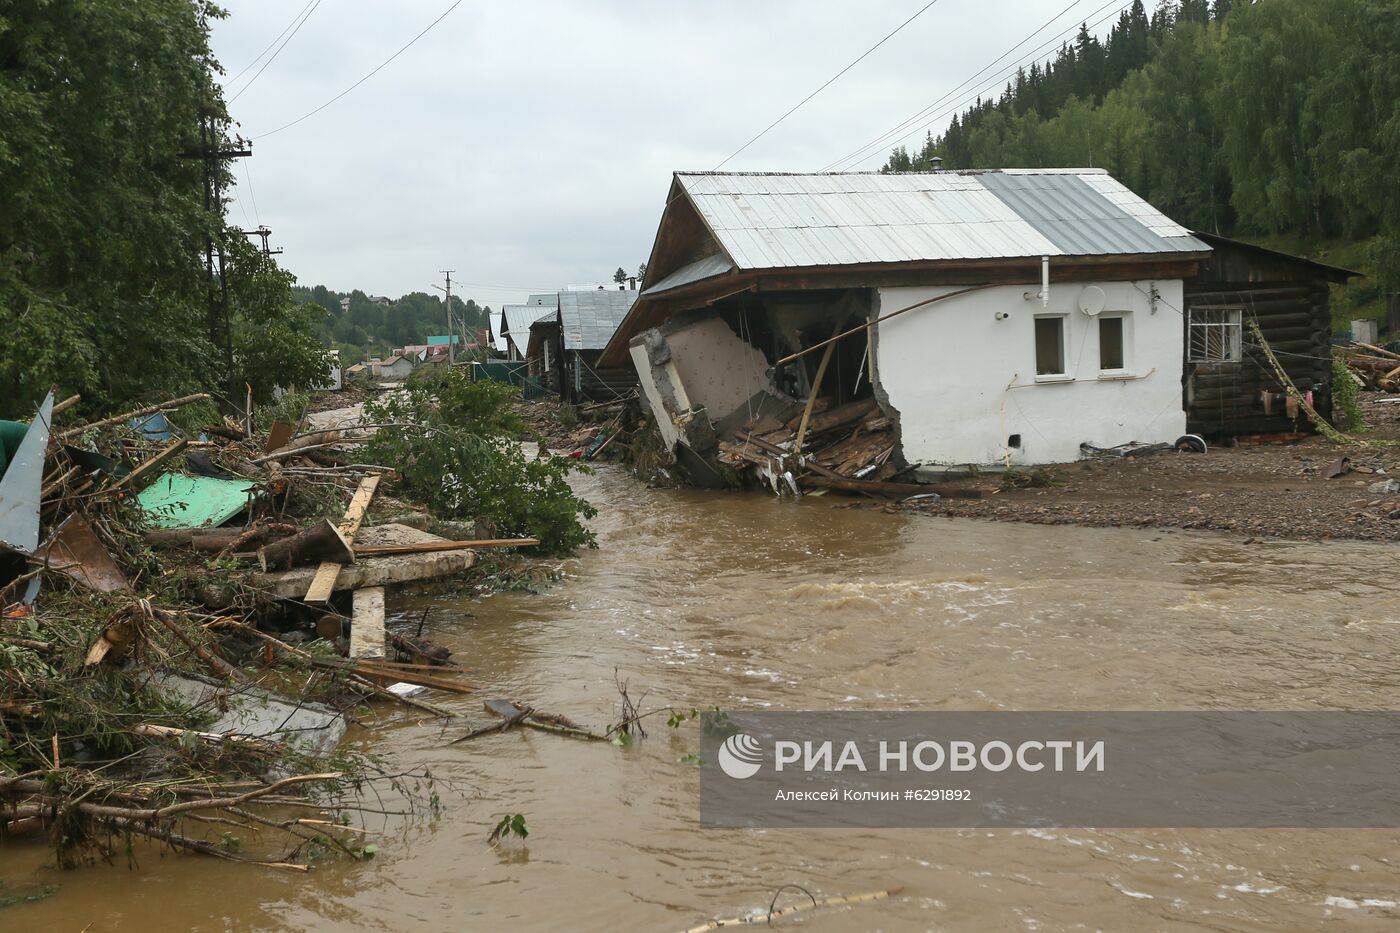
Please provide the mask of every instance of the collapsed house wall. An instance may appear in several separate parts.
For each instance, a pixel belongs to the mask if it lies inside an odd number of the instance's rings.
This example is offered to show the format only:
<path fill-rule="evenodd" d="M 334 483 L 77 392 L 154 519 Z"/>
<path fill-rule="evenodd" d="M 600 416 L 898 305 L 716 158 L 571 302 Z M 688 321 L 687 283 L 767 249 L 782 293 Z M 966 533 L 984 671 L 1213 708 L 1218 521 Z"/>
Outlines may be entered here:
<path fill-rule="evenodd" d="M 1131 282 L 1076 282 L 1051 285 L 1049 306 L 1043 308 L 1035 286 L 1015 285 L 982 290 L 912 311 L 876 325 L 876 394 L 898 418 L 903 458 L 911 464 L 1038 464 L 1076 461 L 1081 457 L 1081 442 L 1100 447 L 1174 441 L 1186 430 L 1182 398 L 1183 282 L 1158 280 Z M 959 290 L 959 286 L 883 288 L 878 295 L 878 314 L 887 315 L 916 303 Z M 1059 371 L 1037 374 L 1039 337 L 1042 370 L 1058 331 Z M 1101 313 L 1092 316 L 1081 311 L 1081 298 L 1103 305 Z M 1115 359 L 1116 334 L 1121 334 L 1122 360 Z M 1037 319 L 1053 322 L 1038 328 Z"/>
<path fill-rule="evenodd" d="M 640 335 L 631 342 L 630 349 L 640 386 L 651 407 L 664 441 L 672 448 L 680 439 L 697 452 L 713 445 L 712 424 L 731 414 L 768 386 L 768 362 L 760 351 L 738 337 L 718 314 L 679 319 Z M 691 416 L 702 409 L 705 415 L 697 418 Z"/>

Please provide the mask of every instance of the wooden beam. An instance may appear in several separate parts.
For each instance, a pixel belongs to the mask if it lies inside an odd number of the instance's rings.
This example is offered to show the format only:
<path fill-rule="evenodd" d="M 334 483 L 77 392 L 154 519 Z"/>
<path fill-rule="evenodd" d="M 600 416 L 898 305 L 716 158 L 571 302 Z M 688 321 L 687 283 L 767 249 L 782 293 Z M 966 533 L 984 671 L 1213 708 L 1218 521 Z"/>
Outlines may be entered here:
<path fill-rule="evenodd" d="M 352 544 L 381 478 L 378 473 L 363 478 L 339 526 L 339 531 L 348 543 Z M 332 562 L 322 562 L 304 598 L 307 603 L 317 604 L 329 601 L 342 565 Z"/>
<path fill-rule="evenodd" d="M 368 658 L 383 658 L 385 653 L 385 591 L 383 587 L 371 587 L 353 591 L 353 610 L 348 654 L 351 659 Z"/>
<path fill-rule="evenodd" d="M 535 546 L 540 543 L 538 539 L 530 538 L 518 539 L 493 539 L 453 541 L 449 540 L 424 542 L 400 545 L 366 546 L 355 547 L 354 552 L 357 557 L 386 556 L 495 547 Z"/>
<path fill-rule="evenodd" d="M 825 374 L 835 349 L 837 340 L 840 334 L 844 319 L 838 321 L 834 329 L 832 338 L 826 342 L 826 348 L 819 363 L 802 415 L 797 431 L 793 448 L 794 452 L 801 453 L 806 435 L 809 421 L 816 403 Z"/>
<path fill-rule="evenodd" d="M 129 489 L 133 491 L 140 491 L 154 479 L 154 473 L 168 461 L 181 452 L 189 445 L 188 439 L 182 438 L 172 442 L 166 447 L 148 459 L 114 484 L 111 489 Z"/>

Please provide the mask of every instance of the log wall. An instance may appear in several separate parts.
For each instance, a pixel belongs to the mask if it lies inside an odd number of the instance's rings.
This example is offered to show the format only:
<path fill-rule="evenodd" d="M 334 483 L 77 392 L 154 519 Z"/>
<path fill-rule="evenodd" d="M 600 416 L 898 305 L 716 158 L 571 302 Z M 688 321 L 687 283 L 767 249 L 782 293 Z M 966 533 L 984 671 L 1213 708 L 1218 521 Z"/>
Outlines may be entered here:
<path fill-rule="evenodd" d="M 1305 428 L 1304 418 L 1295 423 L 1281 398 L 1266 409 L 1264 392 L 1283 394 L 1283 388 L 1261 350 L 1257 347 L 1247 322 L 1253 317 L 1289 377 L 1302 392 L 1314 391 L 1314 407 L 1325 417 L 1331 416 L 1331 321 L 1329 292 L 1326 280 L 1212 282 L 1209 269 L 1186 283 L 1186 310 L 1201 306 L 1237 306 L 1243 308 L 1242 358 L 1239 362 L 1191 363 L 1188 319 L 1182 322 L 1187 327 L 1183 387 L 1189 432 L 1215 437 L 1257 433 L 1284 433 Z M 1238 261 L 1227 264 L 1237 274 Z"/>

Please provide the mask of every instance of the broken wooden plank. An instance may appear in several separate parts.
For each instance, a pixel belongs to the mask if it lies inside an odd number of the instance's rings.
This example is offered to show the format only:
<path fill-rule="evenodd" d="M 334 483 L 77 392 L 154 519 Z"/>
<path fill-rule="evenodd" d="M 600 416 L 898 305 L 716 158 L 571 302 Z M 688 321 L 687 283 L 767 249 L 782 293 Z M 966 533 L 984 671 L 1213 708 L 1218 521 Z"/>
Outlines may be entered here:
<path fill-rule="evenodd" d="M 263 453 L 268 454 L 278 451 L 285 447 L 292 441 L 295 427 L 291 422 L 277 421 L 270 426 L 268 437 L 264 445 Z"/>
<path fill-rule="evenodd" d="M 95 422 L 69 429 L 57 435 L 61 441 L 81 434 L 90 430 L 120 424 L 132 419 L 182 407 L 200 401 L 208 400 L 212 397 L 207 393 L 197 393 L 134 410 Z"/>
<path fill-rule="evenodd" d="M 879 410 L 878 402 L 874 397 L 838 406 L 813 417 L 808 424 L 809 434 L 818 435 L 860 421 L 870 414 Z"/>
<path fill-rule="evenodd" d="M 331 565 L 341 569 L 331 584 L 335 593 L 371 586 L 386 586 L 454 575 L 470 569 L 476 562 L 476 549 L 461 549 L 432 553 L 367 557 L 347 566 Z M 301 600 L 319 571 L 319 567 L 306 566 L 275 573 L 252 573 L 247 581 L 251 585 L 280 598 Z"/>
<path fill-rule="evenodd" d="M 947 484 L 924 484 L 852 479 L 807 475 L 799 478 L 799 484 L 818 488 L 826 488 L 857 492 L 866 492 L 896 497 L 934 493 L 947 498 L 982 499 L 996 492 L 996 488 L 981 486 L 958 486 Z"/>
<path fill-rule="evenodd" d="M 367 658 L 383 658 L 385 653 L 385 591 L 383 587 L 369 587 L 355 590 L 353 594 L 353 608 L 349 648 L 350 659 Z"/>
<path fill-rule="evenodd" d="M 363 477 L 338 529 L 347 542 L 352 544 L 381 478 L 379 474 Z M 304 598 L 307 603 L 323 603 L 328 601 L 336 586 L 336 581 L 342 569 L 340 564 L 327 562 L 321 564 Z"/>
<path fill-rule="evenodd" d="M 802 450 L 813 408 L 819 395 L 824 376 L 834 352 L 836 346 L 835 335 L 840 332 L 842 324 L 838 321 L 831 341 L 829 341 L 819 363 L 817 371 L 809 391 L 809 395 L 800 420 L 793 449 L 798 452 Z"/>

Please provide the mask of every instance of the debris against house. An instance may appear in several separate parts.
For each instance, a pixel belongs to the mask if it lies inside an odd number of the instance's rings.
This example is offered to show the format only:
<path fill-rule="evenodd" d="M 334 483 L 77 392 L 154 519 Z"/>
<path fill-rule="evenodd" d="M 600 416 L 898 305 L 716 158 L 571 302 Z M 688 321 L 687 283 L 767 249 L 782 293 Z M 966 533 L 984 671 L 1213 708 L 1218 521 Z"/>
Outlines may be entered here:
<path fill-rule="evenodd" d="M 9 457 L 0 489 L 0 525 L 8 559 L 0 575 L 0 837 L 18 828 L 47 827 L 64 866 L 121 850 L 118 840 L 138 836 L 189 852 L 301 870 L 324 848 L 360 855 L 355 815 L 363 788 L 390 784 L 411 807 L 426 802 L 411 785 L 421 777 L 389 774 L 364 755 L 339 749 L 349 705 L 374 699 L 438 717 L 452 714 L 413 695 L 419 689 L 469 694 L 446 650 L 385 627 L 385 586 L 454 574 L 474 566 L 478 547 L 523 547 L 534 539 L 461 540 L 436 536 L 371 515 L 376 490 L 395 475 L 391 468 L 358 464 L 349 452 L 366 437 L 351 426 L 318 431 L 275 419 L 260 427 L 248 411 L 209 430 L 208 408 L 182 416 L 186 406 L 213 403 L 197 395 L 59 430 L 50 425 L 60 408 L 49 395 L 31 424 L 0 432 Z M 251 850 L 230 849 L 208 835 L 213 825 L 276 830 Z M 290 808 L 308 819 L 274 818 L 269 808 Z M 394 501 L 388 514 L 404 514 L 405 504 Z"/>
<path fill-rule="evenodd" d="M 1357 385 L 1364 389 L 1389 393 L 1400 392 L 1400 353 L 1372 344 L 1352 341 L 1336 351 Z"/>
<path fill-rule="evenodd" d="M 1211 252 L 1208 246 L 1099 170 L 1011 170 L 884 174 L 677 174 L 665 207 L 640 297 L 601 355 L 600 365 L 617 366 L 630 354 L 659 430 L 692 481 L 716 482 L 715 460 L 760 459 L 753 442 L 778 428 L 734 436 L 735 427 L 769 414 L 791 433 L 790 445 L 813 464 L 845 478 L 934 478 L 952 469 L 1022 466 L 1076 460 L 1082 443 L 1107 448 L 1133 443 L 1171 443 L 1186 431 L 1181 379 L 1186 331 L 1180 315 L 1184 283 Z M 843 446 L 823 445 L 827 409 L 842 417 L 864 405 Z"/>

